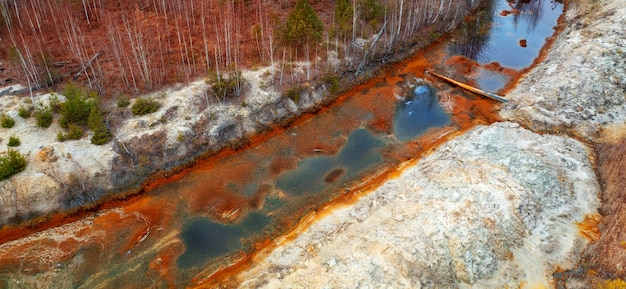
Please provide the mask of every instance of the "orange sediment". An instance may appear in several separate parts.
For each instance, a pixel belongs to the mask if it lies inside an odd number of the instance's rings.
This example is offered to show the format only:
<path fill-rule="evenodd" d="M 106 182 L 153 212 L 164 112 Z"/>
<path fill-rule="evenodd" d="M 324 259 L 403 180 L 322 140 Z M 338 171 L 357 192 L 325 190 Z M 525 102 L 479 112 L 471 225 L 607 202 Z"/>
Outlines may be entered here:
<path fill-rule="evenodd" d="M 602 217 L 598 214 L 594 214 L 590 215 L 586 215 L 582 222 L 577 222 L 576 225 L 579 230 L 579 233 L 583 236 L 590 242 L 595 242 L 599 237 L 601 233 L 598 225 L 601 221 Z"/>

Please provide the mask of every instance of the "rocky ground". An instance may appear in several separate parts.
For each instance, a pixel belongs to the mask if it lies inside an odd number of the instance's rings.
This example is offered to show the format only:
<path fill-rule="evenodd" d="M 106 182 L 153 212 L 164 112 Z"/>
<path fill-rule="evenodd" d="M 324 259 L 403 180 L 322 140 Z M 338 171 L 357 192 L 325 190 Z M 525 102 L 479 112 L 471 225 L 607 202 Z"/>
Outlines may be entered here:
<path fill-rule="evenodd" d="M 588 247 L 577 267 L 560 275 L 559 284 L 574 288 L 587 288 L 591 287 L 626 288 L 626 270 L 625 266 L 626 250 L 624 235 L 624 221 L 626 214 L 624 189 L 626 166 L 624 155 L 626 140 L 626 50 L 626 0 L 611 1 L 582 1 L 574 4 L 567 14 L 568 26 L 559 37 L 545 61 L 540 64 L 508 95 L 513 101 L 502 109 L 501 115 L 535 131 L 553 134 L 565 134 L 586 141 L 595 151 L 590 157 L 596 161 L 598 178 L 602 189 L 600 196 L 602 205 L 598 209 L 603 218 L 597 221 L 600 234 L 597 241 Z"/>
<path fill-rule="evenodd" d="M 247 138 L 270 129 L 273 125 L 288 121 L 330 99 L 325 86 L 310 89 L 296 102 L 283 96 L 268 84 L 273 78 L 272 67 L 254 71 L 245 71 L 243 75 L 246 80 L 245 94 L 241 97 L 219 102 L 207 92 L 208 85 L 202 79 L 187 86 L 180 85 L 144 96 L 158 101 L 162 106 L 157 112 L 139 117 L 133 117 L 129 108 L 110 107 L 109 124 L 115 135 L 114 140 L 102 146 L 91 145 L 88 136 L 76 141 L 58 142 L 56 136 L 61 130 L 56 119 L 50 128 L 37 127 L 34 117 L 25 119 L 17 115 L 19 107 L 28 105 L 45 106 L 53 95 L 49 93 L 35 95 L 32 99 L 10 95 L 0 98 L 0 106 L 3 112 L 15 119 L 15 127 L 0 130 L 0 138 L 5 145 L 11 135 L 19 137 L 22 144 L 14 149 L 26 156 L 28 163 L 26 170 L 0 183 L 0 224 L 15 223 L 56 212 L 73 210 L 96 203 L 121 191 L 134 191 L 150 176 L 156 172 L 164 172 L 175 169 L 204 154 L 210 154 L 224 148 L 245 144 Z M 1 89 L 19 91 L 19 85 Z M 57 98 L 63 101 L 64 97 L 56 93 Z"/>
<path fill-rule="evenodd" d="M 591 141 L 597 141 L 602 137 L 602 132 L 616 124 L 623 124 L 626 119 L 626 107 L 624 94 L 626 90 L 626 39 L 624 35 L 626 20 L 626 9 L 623 1 L 577 1 L 572 4 L 566 15 L 568 26 L 558 38 L 546 59 L 534 68 L 507 97 L 512 100 L 510 104 L 503 107 L 501 115 L 535 131 L 555 133 L 565 133 Z"/>
<path fill-rule="evenodd" d="M 601 1 L 570 1 L 563 32 L 559 35 L 543 62 L 527 74 L 507 96 L 512 102 L 502 107 L 501 116 L 509 122 L 477 127 L 438 148 L 430 155 L 404 168 L 401 175 L 362 197 L 354 204 L 328 208 L 265 251 L 258 254 L 250 267 L 224 284 L 239 284 L 243 288 L 491 288 L 515 287 L 532 288 L 552 287 L 583 288 L 625 286 L 623 224 L 626 214 L 623 191 L 625 164 L 623 154 L 626 141 L 626 56 L 626 4 L 625 0 Z"/>
<path fill-rule="evenodd" d="M 267 255 L 260 255 L 258 264 L 238 277 L 242 288 L 440 288 L 463 286 L 474 288 L 516 286 L 526 283 L 530 286 L 549 285 L 551 271 L 558 265 L 572 267 L 587 243 L 575 224 L 596 211 L 599 187 L 588 159 L 587 147 L 577 141 L 563 137 L 535 134 L 514 123 L 505 122 L 477 128 L 441 146 L 434 153 L 405 169 L 401 175 L 362 197 L 354 205 L 333 209 L 290 241 L 285 241 Z"/>

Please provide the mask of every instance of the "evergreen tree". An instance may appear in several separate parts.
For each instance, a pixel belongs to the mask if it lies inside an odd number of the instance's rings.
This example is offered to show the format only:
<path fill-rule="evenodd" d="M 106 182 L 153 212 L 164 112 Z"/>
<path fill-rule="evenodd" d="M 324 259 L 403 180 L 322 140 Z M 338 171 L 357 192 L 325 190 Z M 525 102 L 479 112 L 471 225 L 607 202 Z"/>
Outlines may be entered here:
<path fill-rule="evenodd" d="M 324 27 L 322 22 L 307 0 L 298 0 L 294 9 L 288 16 L 282 31 L 282 35 L 285 42 L 293 46 L 299 47 L 311 44 L 312 43 L 321 41 Z"/>
<path fill-rule="evenodd" d="M 384 7 L 378 4 L 376 0 L 360 0 L 360 8 L 362 11 L 362 16 L 365 21 L 369 23 L 371 27 L 375 27 L 384 15 Z"/>
<path fill-rule="evenodd" d="M 351 32 L 353 28 L 352 25 L 353 9 L 350 0 L 337 0 L 335 8 L 335 17 L 339 34 L 339 35 L 344 36 Z"/>

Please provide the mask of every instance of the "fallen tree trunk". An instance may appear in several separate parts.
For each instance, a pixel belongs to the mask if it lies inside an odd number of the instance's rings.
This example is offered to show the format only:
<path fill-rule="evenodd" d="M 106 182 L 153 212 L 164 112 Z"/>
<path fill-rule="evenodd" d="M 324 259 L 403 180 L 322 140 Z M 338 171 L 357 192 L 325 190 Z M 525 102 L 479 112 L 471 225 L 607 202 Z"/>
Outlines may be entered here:
<path fill-rule="evenodd" d="M 429 73 L 449 82 L 469 91 L 478 94 L 504 103 L 508 102 L 508 100 L 504 98 L 493 93 L 487 92 L 478 88 L 476 88 L 460 82 L 434 72 L 427 71 L 427 73 Z"/>
<path fill-rule="evenodd" d="M 83 66 L 74 76 L 74 80 L 76 80 L 87 68 L 91 67 L 92 62 L 103 53 L 101 52 L 97 52 L 95 55 L 90 58 L 86 65 Z"/>
<path fill-rule="evenodd" d="M 365 51 L 362 62 L 360 64 L 355 74 L 355 76 L 359 74 L 363 69 L 365 65 L 370 52 L 372 51 L 382 35 L 385 30 L 387 25 L 387 21 L 385 21 L 381 29 L 377 35 L 376 36 L 369 49 Z"/>

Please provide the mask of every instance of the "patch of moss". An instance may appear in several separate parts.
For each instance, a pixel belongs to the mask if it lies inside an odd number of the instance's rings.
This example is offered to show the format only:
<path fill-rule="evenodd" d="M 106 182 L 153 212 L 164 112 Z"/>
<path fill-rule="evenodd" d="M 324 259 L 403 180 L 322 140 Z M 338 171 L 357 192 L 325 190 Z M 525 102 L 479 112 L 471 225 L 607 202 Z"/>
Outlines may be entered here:
<path fill-rule="evenodd" d="M 621 289 L 626 288 L 626 281 L 619 279 L 616 279 L 612 280 L 606 280 L 599 284 L 598 284 L 597 288 L 600 289 Z"/>

